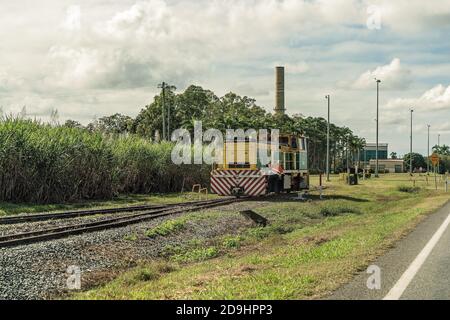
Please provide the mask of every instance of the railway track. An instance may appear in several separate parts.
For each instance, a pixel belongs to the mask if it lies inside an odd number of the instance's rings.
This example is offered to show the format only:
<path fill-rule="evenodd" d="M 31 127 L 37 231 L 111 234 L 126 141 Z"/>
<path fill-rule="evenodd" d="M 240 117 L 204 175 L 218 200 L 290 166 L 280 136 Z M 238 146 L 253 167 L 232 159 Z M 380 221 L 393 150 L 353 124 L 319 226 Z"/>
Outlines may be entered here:
<path fill-rule="evenodd" d="M 96 215 L 106 214 L 123 213 L 141 211 L 157 209 L 169 208 L 174 207 L 181 205 L 194 204 L 198 203 L 200 204 L 206 201 L 194 201 L 192 202 L 180 203 L 161 205 L 149 205 L 131 206 L 110 208 L 102 209 L 80 210 L 70 211 L 57 213 L 31 214 L 7 217 L 0 217 L 0 225 L 12 224 L 41 221 L 65 219 Z"/>
<path fill-rule="evenodd" d="M 101 221 L 81 223 L 33 231 L 0 236 L 0 248 L 5 247 L 9 247 L 28 244 L 67 237 L 69 236 L 121 227 L 157 218 L 174 214 L 199 210 L 223 205 L 239 201 L 239 199 L 231 198 L 224 199 L 212 200 L 185 203 L 158 207 L 153 206 L 150 210 L 141 209 L 146 206 L 141 206 L 131 207 L 126 207 L 131 211 L 144 211 L 137 213 L 120 217 L 113 217 L 109 219 Z M 84 211 L 88 216 L 87 212 L 99 212 L 104 210 L 98 210 Z M 108 213 L 125 212 L 123 211 L 106 212 Z M 118 210 L 121 208 L 116 208 L 113 210 Z M 30 221 L 38 221 L 36 220 L 27 220 Z"/>

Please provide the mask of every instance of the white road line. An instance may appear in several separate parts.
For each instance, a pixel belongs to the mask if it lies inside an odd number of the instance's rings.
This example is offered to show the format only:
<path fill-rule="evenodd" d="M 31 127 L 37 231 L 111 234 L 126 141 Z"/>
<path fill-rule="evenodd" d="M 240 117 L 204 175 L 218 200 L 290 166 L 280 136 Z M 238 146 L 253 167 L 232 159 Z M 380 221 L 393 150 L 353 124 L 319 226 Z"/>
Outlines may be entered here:
<path fill-rule="evenodd" d="M 387 295 L 382 300 L 398 300 L 402 295 L 429 255 L 443 234 L 450 223 L 450 213 L 446 219 L 439 228 L 426 245 L 415 259 L 410 265 L 397 282 L 391 289 Z"/>

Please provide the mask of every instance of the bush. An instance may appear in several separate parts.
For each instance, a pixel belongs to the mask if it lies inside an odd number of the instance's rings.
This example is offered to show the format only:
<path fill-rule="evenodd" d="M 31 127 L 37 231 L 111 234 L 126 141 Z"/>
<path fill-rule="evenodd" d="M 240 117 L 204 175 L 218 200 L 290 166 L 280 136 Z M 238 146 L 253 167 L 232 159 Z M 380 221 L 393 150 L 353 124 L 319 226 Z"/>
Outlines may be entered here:
<path fill-rule="evenodd" d="M 96 132 L 91 132 L 85 129 L 60 126 L 52 126 L 34 121 L 15 118 L 0 119 L 0 201 L 39 203 L 55 203 L 70 202 L 87 199 L 110 199 L 121 193 L 142 193 L 179 192 L 184 184 L 186 190 L 196 183 L 206 183 L 209 179 L 209 166 L 177 166 L 171 162 L 172 143 L 156 144 L 132 135 L 123 137 L 111 136 Z"/>
<path fill-rule="evenodd" d="M 172 219 L 174 220 L 169 220 L 151 229 L 146 232 L 146 236 L 153 238 L 157 236 L 165 236 L 179 231 L 183 229 L 185 226 L 186 221 L 183 219 Z"/>
<path fill-rule="evenodd" d="M 173 256 L 173 260 L 180 262 L 194 262 L 207 260 L 218 256 L 219 252 L 219 250 L 215 247 L 208 247 L 206 248 L 199 248 L 193 249 L 184 253 Z"/>
<path fill-rule="evenodd" d="M 337 216 L 347 214 L 360 214 L 360 213 L 357 209 L 344 206 L 325 206 L 327 207 L 322 207 L 319 212 L 321 216 L 328 217 Z"/>
<path fill-rule="evenodd" d="M 226 248 L 232 249 L 233 248 L 239 248 L 241 244 L 241 237 L 237 236 L 233 237 L 234 236 L 228 236 L 230 237 L 225 237 L 222 242 L 222 246 Z"/>
<path fill-rule="evenodd" d="M 397 187 L 398 191 L 408 193 L 416 193 L 420 191 L 420 187 L 414 187 L 402 185 Z"/>

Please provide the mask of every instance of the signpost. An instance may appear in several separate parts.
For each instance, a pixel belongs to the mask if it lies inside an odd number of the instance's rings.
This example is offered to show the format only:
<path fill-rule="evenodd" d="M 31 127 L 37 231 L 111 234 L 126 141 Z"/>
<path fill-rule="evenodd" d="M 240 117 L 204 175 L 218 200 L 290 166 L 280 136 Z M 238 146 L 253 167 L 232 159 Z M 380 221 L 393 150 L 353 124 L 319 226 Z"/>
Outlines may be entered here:
<path fill-rule="evenodd" d="M 439 162 L 440 159 L 438 154 L 436 153 L 434 153 L 429 157 L 433 165 L 436 166 Z"/>
<path fill-rule="evenodd" d="M 436 165 L 438 165 L 440 159 L 438 154 L 437 153 L 433 153 L 429 158 L 431 161 L 434 167 L 435 175 L 435 187 L 437 191 L 437 180 L 436 169 Z"/>

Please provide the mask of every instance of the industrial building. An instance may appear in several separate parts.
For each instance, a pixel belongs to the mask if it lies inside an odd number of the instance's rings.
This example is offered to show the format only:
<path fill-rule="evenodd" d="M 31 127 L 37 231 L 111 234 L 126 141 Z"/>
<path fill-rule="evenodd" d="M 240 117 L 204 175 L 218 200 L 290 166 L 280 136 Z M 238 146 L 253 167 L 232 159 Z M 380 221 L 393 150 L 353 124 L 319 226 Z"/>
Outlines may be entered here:
<path fill-rule="evenodd" d="M 376 159 L 376 143 L 367 143 L 360 154 L 360 161 L 367 165 L 369 164 L 370 160 L 375 159 Z M 378 146 L 378 159 L 388 159 L 388 144 L 386 143 L 379 143 Z"/>
<path fill-rule="evenodd" d="M 380 173 L 388 172 L 391 173 L 400 173 L 404 172 L 404 161 L 401 159 L 388 159 L 388 143 L 378 143 L 378 169 Z M 375 171 L 376 163 L 376 143 L 367 143 L 366 145 L 360 154 L 360 160 L 364 167 L 373 171 Z"/>
<path fill-rule="evenodd" d="M 404 161 L 401 159 L 379 159 L 378 162 L 378 169 L 380 173 L 403 173 L 404 171 Z M 371 159 L 369 162 L 370 169 L 375 172 L 376 161 L 375 159 Z"/>

